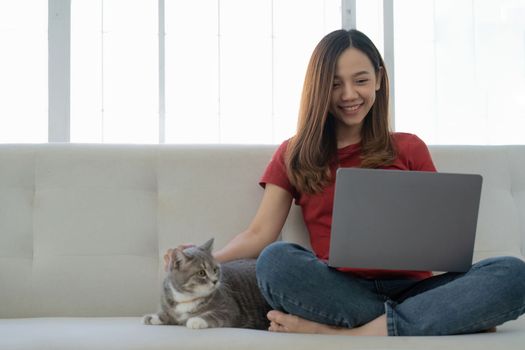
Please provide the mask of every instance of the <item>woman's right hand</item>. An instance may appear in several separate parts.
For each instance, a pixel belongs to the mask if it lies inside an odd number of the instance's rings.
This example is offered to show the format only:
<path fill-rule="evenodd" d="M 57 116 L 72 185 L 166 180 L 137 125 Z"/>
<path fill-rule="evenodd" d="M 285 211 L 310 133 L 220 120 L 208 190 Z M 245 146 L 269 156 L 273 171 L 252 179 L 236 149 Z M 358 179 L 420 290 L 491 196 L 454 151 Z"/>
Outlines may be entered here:
<path fill-rule="evenodd" d="M 167 271 L 169 266 L 170 260 L 172 255 L 175 250 L 183 250 L 187 248 L 195 246 L 195 244 L 191 244 L 187 243 L 189 244 L 184 244 L 180 245 L 175 248 L 169 248 L 164 255 L 163 259 L 164 261 L 164 271 Z"/>

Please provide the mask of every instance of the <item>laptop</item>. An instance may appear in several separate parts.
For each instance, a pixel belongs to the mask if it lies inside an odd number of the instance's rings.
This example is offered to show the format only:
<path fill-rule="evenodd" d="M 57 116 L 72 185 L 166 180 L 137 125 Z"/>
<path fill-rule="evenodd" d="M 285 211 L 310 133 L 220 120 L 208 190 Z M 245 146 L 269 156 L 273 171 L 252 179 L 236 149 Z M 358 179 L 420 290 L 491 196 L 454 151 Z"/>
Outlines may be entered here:
<path fill-rule="evenodd" d="M 481 175 L 353 168 L 341 168 L 337 170 L 330 244 L 330 252 L 328 264 L 333 267 L 347 267 L 354 268 L 452 272 L 466 272 L 471 266 L 472 262 L 481 191 L 482 179 Z"/>

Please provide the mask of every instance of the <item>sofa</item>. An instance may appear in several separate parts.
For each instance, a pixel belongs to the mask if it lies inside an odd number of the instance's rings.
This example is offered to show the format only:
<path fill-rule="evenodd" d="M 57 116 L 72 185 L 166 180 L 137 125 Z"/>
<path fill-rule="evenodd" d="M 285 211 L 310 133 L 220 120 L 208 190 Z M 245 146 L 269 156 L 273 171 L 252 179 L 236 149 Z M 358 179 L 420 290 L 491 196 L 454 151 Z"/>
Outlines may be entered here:
<path fill-rule="evenodd" d="M 142 315 L 156 311 L 159 303 L 159 288 L 164 275 L 162 257 L 167 248 L 190 242 L 201 243 L 214 236 L 216 247 L 221 247 L 247 226 L 256 210 L 263 191 L 257 182 L 277 146 L 271 145 L 121 145 L 55 144 L 18 145 L 0 144 L 0 349 L 105 349 L 324 349 L 525 349 L 525 316 L 500 326 L 495 333 L 434 337 L 368 337 L 356 338 L 337 336 L 271 333 L 267 331 L 228 328 L 195 330 L 179 326 L 147 326 L 142 324 Z M 491 256 L 510 255 L 525 258 L 525 146 L 431 146 L 430 150 L 440 172 L 480 173 L 484 178 L 475 250 L 475 261 Z M 294 204 L 280 238 L 309 247 L 307 234 L 298 209 Z"/>

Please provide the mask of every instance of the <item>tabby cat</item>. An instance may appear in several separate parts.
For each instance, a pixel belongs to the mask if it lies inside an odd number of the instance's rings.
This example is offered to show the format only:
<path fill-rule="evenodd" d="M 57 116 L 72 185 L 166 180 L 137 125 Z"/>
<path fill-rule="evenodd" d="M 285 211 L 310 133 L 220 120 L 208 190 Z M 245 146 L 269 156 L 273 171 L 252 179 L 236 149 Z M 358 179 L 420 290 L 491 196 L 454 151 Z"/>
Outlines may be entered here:
<path fill-rule="evenodd" d="M 163 283 L 161 298 L 160 313 L 143 316 L 143 323 L 150 325 L 184 325 L 192 329 L 222 327 L 267 329 L 269 325 L 266 315 L 270 308 L 261 294 L 257 284 L 255 272 L 255 260 L 238 260 L 222 264 L 218 263 L 212 255 L 213 238 L 199 247 L 195 246 L 184 249 L 175 249 L 171 255 L 167 273 Z"/>

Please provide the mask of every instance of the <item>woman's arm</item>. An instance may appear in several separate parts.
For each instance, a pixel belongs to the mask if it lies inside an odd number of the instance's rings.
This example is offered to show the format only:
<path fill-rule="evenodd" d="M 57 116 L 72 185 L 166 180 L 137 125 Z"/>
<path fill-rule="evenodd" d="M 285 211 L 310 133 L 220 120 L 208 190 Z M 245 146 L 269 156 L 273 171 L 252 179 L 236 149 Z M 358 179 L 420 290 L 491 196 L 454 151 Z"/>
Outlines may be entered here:
<path fill-rule="evenodd" d="M 266 185 L 262 200 L 254 218 L 247 229 L 236 236 L 223 248 L 214 253 L 215 258 L 220 262 L 224 262 L 242 258 L 256 258 L 265 247 L 277 239 L 283 227 L 289 212 L 293 198 L 289 192 L 278 186 L 268 183 Z"/>

